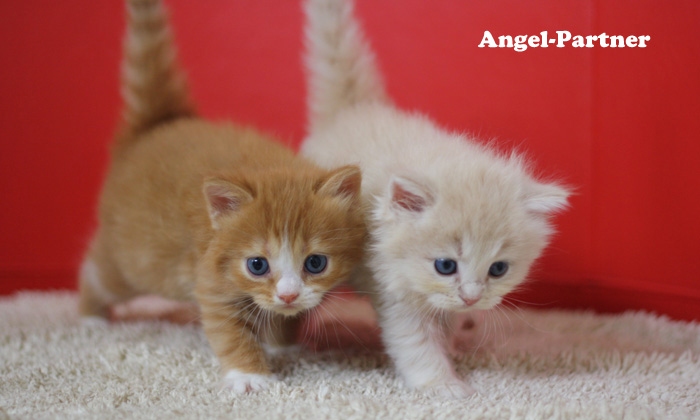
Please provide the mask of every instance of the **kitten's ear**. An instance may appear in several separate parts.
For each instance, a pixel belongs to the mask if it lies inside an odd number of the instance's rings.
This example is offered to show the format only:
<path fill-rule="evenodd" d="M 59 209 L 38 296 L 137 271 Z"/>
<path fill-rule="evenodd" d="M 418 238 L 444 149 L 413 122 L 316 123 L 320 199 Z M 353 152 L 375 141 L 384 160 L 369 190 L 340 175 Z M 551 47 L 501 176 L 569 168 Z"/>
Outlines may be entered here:
<path fill-rule="evenodd" d="M 529 211 L 540 214 L 550 214 L 564 209 L 568 207 L 568 202 L 567 198 L 571 195 L 570 191 L 556 183 L 546 183 L 532 182 L 528 187 L 524 198 L 526 207 Z"/>
<path fill-rule="evenodd" d="M 211 222 L 214 229 L 218 229 L 220 217 L 238 211 L 241 206 L 253 200 L 251 193 L 245 189 L 230 182 L 219 179 L 209 179 L 204 182 L 203 190 L 206 200 Z"/>
<path fill-rule="evenodd" d="M 421 213 L 433 204 L 434 200 L 426 187 L 416 182 L 406 178 L 400 177 L 393 177 L 390 184 L 389 191 L 391 208 L 395 211 L 402 212 Z"/>
<path fill-rule="evenodd" d="M 353 198 L 359 198 L 362 178 L 360 169 L 356 166 L 351 165 L 349 166 L 344 166 L 333 171 L 325 178 L 317 189 L 317 193 L 321 195 L 336 196 L 343 196 Z"/>

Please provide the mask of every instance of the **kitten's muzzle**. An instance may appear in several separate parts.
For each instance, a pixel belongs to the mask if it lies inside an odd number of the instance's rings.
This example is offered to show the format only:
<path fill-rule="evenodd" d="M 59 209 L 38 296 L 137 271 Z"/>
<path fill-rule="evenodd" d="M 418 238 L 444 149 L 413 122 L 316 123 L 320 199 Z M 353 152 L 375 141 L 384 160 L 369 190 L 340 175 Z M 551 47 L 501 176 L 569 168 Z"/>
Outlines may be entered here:
<path fill-rule="evenodd" d="M 464 303 L 464 304 L 468 306 L 472 306 L 478 302 L 479 302 L 482 296 L 480 294 L 476 296 L 465 297 L 467 296 L 460 295 L 460 297 Z"/>
<path fill-rule="evenodd" d="M 278 280 L 276 287 L 276 296 L 275 300 L 277 304 L 283 303 L 289 307 L 292 303 L 296 301 L 303 287 L 303 283 L 301 279 L 294 275 L 284 275 Z"/>

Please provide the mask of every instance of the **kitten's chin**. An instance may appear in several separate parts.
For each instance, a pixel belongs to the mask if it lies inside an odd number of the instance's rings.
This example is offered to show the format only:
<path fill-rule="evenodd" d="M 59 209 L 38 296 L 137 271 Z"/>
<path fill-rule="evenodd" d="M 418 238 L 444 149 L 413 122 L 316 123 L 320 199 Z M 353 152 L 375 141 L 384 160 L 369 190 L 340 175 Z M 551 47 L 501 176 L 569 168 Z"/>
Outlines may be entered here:
<path fill-rule="evenodd" d="M 294 305 L 285 305 L 283 306 L 274 306 L 271 310 L 281 315 L 288 316 L 295 316 L 307 309 L 303 307 L 298 305 L 292 306 Z"/>
<path fill-rule="evenodd" d="M 311 298 L 305 298 L 299 299 L 290 304 L 287 304 L 275 302 L 261 302 L 257 304 L 264 310 L 285 316 L 296 316 L 315 307 L 320 304 L 320 300 L 312 296 Z"/>
<path fill-rule="evenodd" d="M 427 295 L 427 302 L 435 308 L 447 311 L 462 311 L 470 309 L 469 307 L 465 306 L 461 300 L 451 299 L 443 295 Z"/>
<path fill-rule="evenodd" d="M 288 305 L 280 304 L 275 304 L 265 308 L 266 310 L 285 316 L 295 316 L 311 308 L 306 305 L 300 304 L 286 304 Z"/>
<path fill-rule="evenodd" d="M 257 306 L 265 311 L 276 314 L 286 316 L 294 316 L 308 309 L 305 305 L 296 302 L 291 304 L 281 304 L 274 302 L 256 301 Z"/>

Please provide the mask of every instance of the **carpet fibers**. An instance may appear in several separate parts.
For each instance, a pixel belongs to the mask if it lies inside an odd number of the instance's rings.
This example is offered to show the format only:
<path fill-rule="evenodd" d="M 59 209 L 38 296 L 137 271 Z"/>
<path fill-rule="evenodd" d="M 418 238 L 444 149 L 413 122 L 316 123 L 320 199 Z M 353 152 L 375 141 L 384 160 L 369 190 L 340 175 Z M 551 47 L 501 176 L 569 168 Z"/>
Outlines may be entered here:
<path fill-rule="evenodd" d="M 271 363 L 282 381 L 265 392 L 237 397 L 218 393 L 218 364 L 199 326 L 156 321 L 119 322 L 106 325 L 82 325 L 76 313 L 76 294 L 56 293 L 23 293 L 0 300 L 0 419 L 45 419 L 66 418 L 97 419 L 157 418 L 319 419 L 662 419 L 700 418 L 700 324 L 676 322 L 641 312 L 610 316 L 581 312 L 519 310 L 495 312 L 484 318 L 474 333 L 475 350 L 469 351 L 458 361 L 460 375 L 468 376 L 479 394 L 467 400 L 443 399 L 404 389 L 384 354 L 351 350 L 318 352 L 305 351 L 278 356 Z"/>

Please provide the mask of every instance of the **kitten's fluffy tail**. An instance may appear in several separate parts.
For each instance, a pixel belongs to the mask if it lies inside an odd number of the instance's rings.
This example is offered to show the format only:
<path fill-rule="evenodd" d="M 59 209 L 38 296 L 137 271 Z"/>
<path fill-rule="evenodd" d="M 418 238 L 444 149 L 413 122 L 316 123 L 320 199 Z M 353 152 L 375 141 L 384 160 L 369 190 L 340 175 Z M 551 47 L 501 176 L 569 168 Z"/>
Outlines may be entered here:
<path fill-rule="evenodd" d="M 190 101 L 185 78 L 178 65 L 166 9 L 161 0 L 126 0 L 127 16 L 127 27 L 124 43 L 124 56 L 122 66 L 122 82 L 121 91 L 124 102 L 123 116 L 125 124 L 126 135 L 121 136 L 118 146 L 123 146 L 137 134 L 169 120 L 181 117 L 194 115 L 194 108 Z"/>
<path fill-rule="evenodd" d="M 309 93 L 308 101 L 309 117 L 309 126 L 311 130 L 331 119 L 342 109 L 362 102 L 387 101 L 380 74 L 375 64 L 374 54 L 365 39 L 361 28 L 354 16 L 352 0 L 306 0 L 305 6 L 306 22 L 305 35 Z"/>

